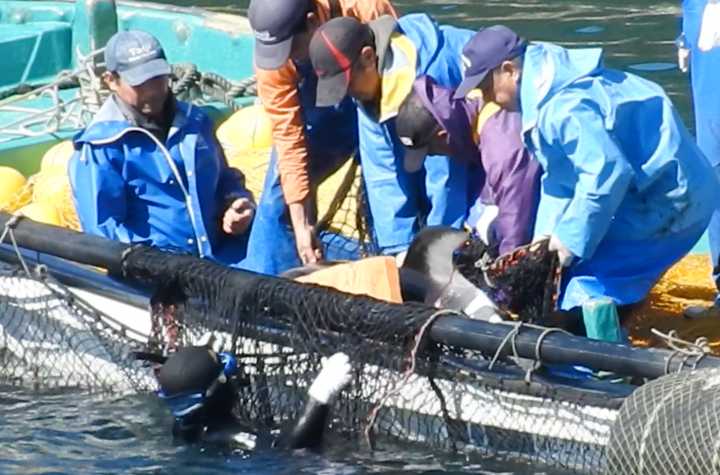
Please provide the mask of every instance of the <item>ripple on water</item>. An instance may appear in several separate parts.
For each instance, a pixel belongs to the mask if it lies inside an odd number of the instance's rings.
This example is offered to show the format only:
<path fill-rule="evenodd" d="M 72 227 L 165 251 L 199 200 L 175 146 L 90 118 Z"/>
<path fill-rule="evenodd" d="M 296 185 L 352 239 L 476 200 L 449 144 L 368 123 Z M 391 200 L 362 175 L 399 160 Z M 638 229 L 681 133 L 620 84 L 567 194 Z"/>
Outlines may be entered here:
<path fill-rule="evenodd" d="M 633 70 L 649 72 L 655 72 L 672 70 L 678 68 L 677 63 L 663 62 L 654 62 L 652 63 L 644 63 L 628 65 L 628 68 Z"/>
<path fill-rule="evenodd" d="M 595 26 L 591 26 L 580 28 L 574 31 L 577 33 L 584 34 L 590 34 L 599 33 L 605 30 L 605 27 L 597 25 L 593 25 Z"/>

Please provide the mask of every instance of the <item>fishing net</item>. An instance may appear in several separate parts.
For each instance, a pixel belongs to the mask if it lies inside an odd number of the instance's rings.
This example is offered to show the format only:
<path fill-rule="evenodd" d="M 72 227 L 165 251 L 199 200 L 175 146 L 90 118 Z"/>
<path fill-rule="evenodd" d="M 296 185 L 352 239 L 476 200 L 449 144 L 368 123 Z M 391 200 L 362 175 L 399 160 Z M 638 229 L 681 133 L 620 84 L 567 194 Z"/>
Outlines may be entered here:
<path fill-rule="evenodd" d="M 89 305 L 48 274 L 44 266 L 31 267 L 15 266 L 0 261 L 0 368 L 0 384 L 22 386 L 42 390 L 75 388 L 93 392 L 114 393 L 132 393 L 154 389 L 155 383 L 150 372 L 134 359 L 132 351 L 147 340 L 147 336 L 122 324 Z"/>
<path fill-rule="evenodd" d="M 714 368 L 669 375 L 651 382 L 636 390 L 625 402 L 618 414 L 608 444 L 606 473 L 614 475 L 711 475 L 720 474 L 720 369 Z"/>
<path fill-rule="evenodd" d="M 320 369 L 321 358 L 342 350 L 351 356 L 355 369 L 353 381 L 336 403 L 332 427 L 348 435 L 362 435 L 372 446 L 385 437 L 418 442 L 446 449 L 527 459 L 584 473 L 599 469 L 603 459 L 603 449 L 613 417 L 622 400 L 622 395 L 555 385 L 533 378 L 504 359 L 487 369 L 496 356 L 435 343 L 428 335 L 430 327 L 447 313 L 418 303 L 392 304 L 361 296 L 347 295 L 324 287 L 236 271 L 185 255 L 168 256 L 153 249 L 137 246 L 126 255 L 123 265 L 124 279 L 157 286 L 151 302 L 153 324 L 147 352 L 170 352 L 212 330 L 223 343 L 221 349 L 236 354 L 253 385 L 243 393 L 238 413 L 250 426 L 275 427 L 298 416 L 306 398 L 305 392 Z"/>
<path fill-rule="evenodd" d="M 549 244 L 547 240 L 530 245 L 523 246 L 502 255 L 498 255 L 497 246 L 486 246 L 481 240 L 472 239 L 456 254 L 455 263 L 457 268 L 469 281 L 489 295 L 502 311 L 514 320 L 546 326 L 553 326 L 562 320 L 557 315 L 557 305 L 560 292 L 561 270 L 556 253 L 549 250 Z"/>

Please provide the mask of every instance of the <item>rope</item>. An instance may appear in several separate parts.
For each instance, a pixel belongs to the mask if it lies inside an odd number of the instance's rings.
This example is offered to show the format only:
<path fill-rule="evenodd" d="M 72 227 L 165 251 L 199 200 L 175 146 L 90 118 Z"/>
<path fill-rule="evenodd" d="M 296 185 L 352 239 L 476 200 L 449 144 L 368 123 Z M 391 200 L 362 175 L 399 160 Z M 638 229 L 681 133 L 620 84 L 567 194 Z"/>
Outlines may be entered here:
<path fill-rule="evenodd" d="M 393 389 L 388 391 L 381 397 L 380 401 L 371 412 L 369 421 L 364 432 L 368 444 L 372 449 L 371 432 L 377 418 L 379 411 L 386 403 L 391 396 L 398 393 L 403 384 L 407 382 L 410 377 L 414 374 L 417 360 L 417 353 L 430 327 L 439 317 L 447 315 L 453 315 L 464 316 L 463 314 L 453 310 L 439 310 L 431 315 L 423 324 L 416 335 L 414 345 L 410 353 L 410 367 L 406 370 L 398 383 Z"/>
<path fill-rule="evenodd" d="M 530 384 L 532 375 L 534 372 L 542 367 L 541 350 L 542 344 L 545 338 L 550 334 L 556 332 L 572 335 L 572 333 L 560 328 L 548 328 L 519 321 L 513 325 L 513 329 L 508 333 L 499 346 L 489 364 L 488 369 L 491 371 L 509 341 L 511 345 L 512 355 L 516 358 L 520 358 L 517 351 L 516 343 L 516 339 L 523 327 L 528 328 L 543 330 L 536 343 L 535 348 L 535 362 L 533 366 L 526 371 L 525 378 L 525 383 Z"/>
<path fill-rule="evenodd" d="M 676 330 L 672 330 L 666 334 L 652 327 L 651 332 L 663 340 L 664 340 L 668 347 L 673 350 L 665 362 L 664 373 L 668 375 L 671 363 L 676 356 L 682 356 L 682 360 L 678 368 L 677 373 L 681 372 L 690 358 L 696 358 L 691 367 L 694 371 L 697 367 L 698 363 L 708 355 L 713 354 L 706 337 L 699 337 L 693 343 L 679 338 Z"/>
<path fill-rule="evenodd" d="M 2 235 L 0 235 L 0 244 L 2 244 L 7 236 L 9 236 L 13 246 L 13 248 L 24 270 L 28 277 L 32 278 L 32 274 L 27 264 L 23 258 L 21 254 L 14 235 L 13 231 L 12 231 L 19 221 L 19 220 L 23 215 L 17 212 L 12 214 L 11 219 L 7 221 L 4 227 Z"/>
<path fill-rule="evenodd" d="M 77 67 L 72 71 L 62 70 L 53 81 L 47 84 L 36 86 L 21 84 L 0 93 L 0 111 L 13 112 L 21 118 L 0 127 L 0 133 L 10 137 L 0 139 L 0 143 L 12 140 L 13 136 L 32 137 L 55 134 L 66 127 L 72 130 L 86 127 L 111 93 L 102 79 L 105 64 L 97 59 L 104 51 L 104 47 L 85 55 L 77 50 Z M 228 80 L 214 73 L 200 73 L 194 63 L 180 63 L 173 66 L 173 72 L 170 79 L 171 90 L 182 100 L 187 100 L 200 104 L 216 101 L 226 104 L 233 112 L 242 108 L 234 101 L 240 97 L 256 95 L 256 77 L 252 76 L 236 83 Z M 53 104 L 47 110 L 16 105 L 24 100 L 48 96 Z M 66 102 L 60 98 L 60 90 L 64 90 L 77 87 L 78 93 Z"/>

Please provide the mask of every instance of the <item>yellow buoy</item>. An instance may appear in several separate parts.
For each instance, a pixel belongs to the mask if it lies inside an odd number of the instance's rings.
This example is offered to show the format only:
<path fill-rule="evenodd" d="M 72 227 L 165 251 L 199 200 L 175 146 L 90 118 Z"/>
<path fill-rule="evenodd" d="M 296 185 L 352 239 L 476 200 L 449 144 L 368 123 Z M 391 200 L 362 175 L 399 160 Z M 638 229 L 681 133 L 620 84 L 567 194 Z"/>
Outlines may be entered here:
<path fill-rule="evenodd" d="M 74 147 L 72 141 L 67 140 L 58 143 L 49 149 L 42 158 L 40 170 L 42 172 L 51 167 L 57 165 L 66 165 L 74 152 Z"/>
<path fill-rule="evenodd" d="M 33 192 L 33 202 L 38 203 L 47 203 L 57 206 L 59 201 L 63 200 L 68 194 L 71 194 L 71 190 L 68 176 L 66 166 L 62 165 L 54 165 L 46 168 L 34 176 L 35 180 L 35 184 Z"/>
<path fill-rule="evenodd" d="M 24 216 L 36 222 L 61 226 L 62 221 L 59 213 L 53 205 L 46 203 L 31 203 L 19 209 L 18 212 Z"/>
<path fill-rule="evenodd" d="M 271 124 L 263 106 L 259 104 L 242 108 L 227 119 L 217 130 L 216 136 L 227 158 L 247 151 L 269 149 L 273 145 Z"/>
<path fill-rule="evenodd" d="M 34 176 L 34 184 L 32 198 L 33 203 L 49 204 L 55 207 L 60 216 L 63 226 L 77 230 L 81 229 L 79 223 L 73 200 L 72 189 L 70 184 L 66 165 L 53 165 Z"/>
<path fill-rule="evenodd" d="M 20 172 L 10 167 L 0 166 L 0 208 L 4 208 L 5 204 L 18 193 L 25 185 L 27 180 Z"/>

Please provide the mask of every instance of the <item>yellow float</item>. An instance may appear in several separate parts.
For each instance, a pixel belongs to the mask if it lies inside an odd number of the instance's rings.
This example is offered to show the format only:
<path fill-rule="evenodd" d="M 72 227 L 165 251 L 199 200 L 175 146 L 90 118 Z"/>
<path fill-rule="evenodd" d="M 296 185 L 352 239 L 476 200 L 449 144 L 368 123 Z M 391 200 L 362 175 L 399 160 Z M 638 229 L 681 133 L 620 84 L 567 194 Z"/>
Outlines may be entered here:
<path fill-rule="evenodd" d="M 18 210 L 18 214 L 37 222 L 45 224 L 49 224 L 58 226 L 62 226 L 62 220 L 59 212 L 53 205 L 45 203 L 31 203 Z"/>
<path fill-rule="evenodd" d="M 262 105 L 253 105 L 241 109 L 229 117 L 216 131 L 216 136 L 228 159 L 242 153 L 254 150 L 264 150 L 272 147 L 272 129 L 270 121 Z"/>
<path fill-rule="evenodd" d="M 50 168 L 57 165 L 66 166 L 74 152 L 74 147 L 72 141 L 67 140 L 58 143 L 49 149 L 42 158 L 40 169 L 41 173 Z"/>
<path fill-rule="evenodd" d="M 10 167 L 0 166 L 0 211 L 7 212 L 13 212 L 30 202 L 32 191 L 32 179 L 28 180 L 18 171 Z"/>

